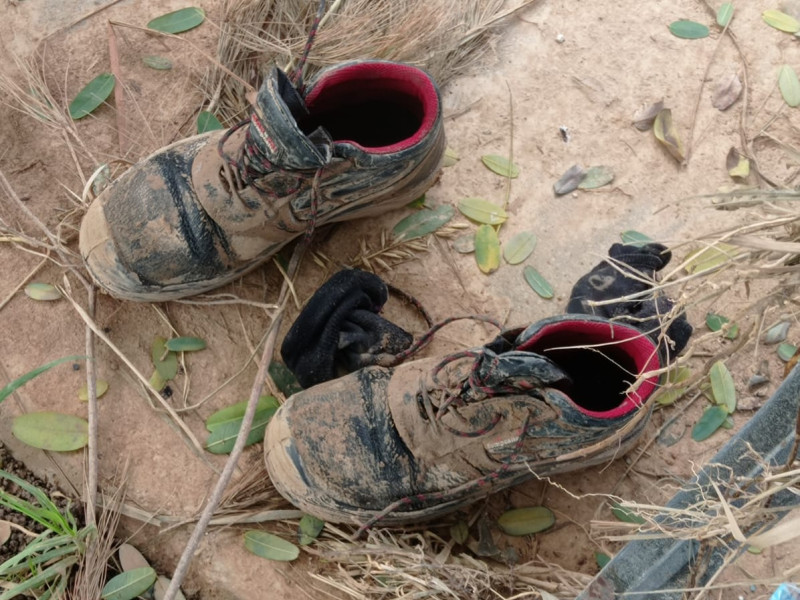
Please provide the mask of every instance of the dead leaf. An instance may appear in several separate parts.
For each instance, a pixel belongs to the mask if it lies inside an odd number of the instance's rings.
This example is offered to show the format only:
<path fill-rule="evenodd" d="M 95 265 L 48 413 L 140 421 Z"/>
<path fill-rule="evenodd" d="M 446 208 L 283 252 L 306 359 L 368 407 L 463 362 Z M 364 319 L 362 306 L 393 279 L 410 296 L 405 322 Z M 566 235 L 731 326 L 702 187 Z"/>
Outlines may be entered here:
<path fill-rule="evenodd" d="M 11 535 L 11 526 L 9 522 L 4 520 L 0 520 L 0 547 L 7 542 Z"/>
<path fill-rule="evenodd" d="M 586 175 L 586 172 L 582 166 L 576 164 L 569 168 L 554 185 L 553 188 L 556 195 L 564 195 L 576 190 Z"/>
<path fill-rule="evenodd" d="M 654 122 L 654 132 L 655 136 L 658 140 L 679 163 L 683 163 L 685 159 L 685 152 L 681 141 L 672 119 L 671 109 L 662 109 L 659 113 Z"/>
<path fill-rule="evenodd" d="M 659 113 L 664 109 L 664 104 L 663 99 L 655 103 L 648 106 L 641 107 L 634 116 L 633 124 L 639 131 L 646 131 L 652 128 L 654 121 Z"/>
<path fill-rule="evenodd" d="M 718 83 L 712 101 L 712 105 L 719 110 L 723 111 L 733 105 L 739 97 L 743 88 L 741 81 L 736 73 L 732 73 L 723 77 Z"/>
<path fill-rule="evenodd" d="M 738 150 L 732 146 L 726 158 L 726 167 L 731 177 L 745 178 L 749 176 L 750 168 L 750 163 L 748 158 L 740 154 Z"/>

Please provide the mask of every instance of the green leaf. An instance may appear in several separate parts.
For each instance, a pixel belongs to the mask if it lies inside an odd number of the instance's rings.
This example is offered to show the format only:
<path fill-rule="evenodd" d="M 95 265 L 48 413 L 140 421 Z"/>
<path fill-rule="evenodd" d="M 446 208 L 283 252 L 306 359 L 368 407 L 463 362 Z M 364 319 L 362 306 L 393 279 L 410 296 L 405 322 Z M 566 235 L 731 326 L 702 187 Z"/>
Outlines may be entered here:
<path fill-rule="evenodd" d="M 791 107 L 797 107 L 800 103 L 800 82 L 794 69 L 788 65 L 783 65 L 780 70 L 778 81 L 781 93 L 786 103 Z"/>
<path fill-rule="evenodd" d="M 452 148 L 449 147 L 445 149 L 442 166 L 445 168 L 455 165 L 460 159 L 458 153 Z"/>
<path fill-rule="evenodd" d="M 107 391 L 109 387 L 108 381 L 100 380 L 96 380 L 96 398 L 101 398 Z M 79 400 L 84 402 L 88 401 L 88 384 L 84 384 L 79 390 L 78 395 Z"/>
<path fill-rule="evenodd" d="M 512 237 L 503 247 L 503 255 L 507 263 L 514 265 L 520 263 L 528 258 L 535 248 L 537 239 L 534 233 L 525 231 L 527 232 L 521 232 Z"/>
<path fill-rule="evenodd" d="M 739 328 L 738 324 L 732 323 L 728 328 L 725 334 L 725 338 L 732 340 L 736 339 L 739 332 Z"/>
<path fill-rule="evenodd" d="M 85 446 L 88 442 L 88 422 L 80 417 L 48 411 L 23 414 L 14 418 L 12 428 L 12 432 L 16 438 L 30 446 L 41 449 L 62 452 L 77 450 Z"/>
<path fill-rule="evenodd" d="M 515 178 L 519 176 L 519 168 L 511 162 L 507 157 L 498 155 L 485 155 L 481 157 L 481 159 L 484 165 L 496 174 L 506 177 Z"/>
<path fill-rule="evenodd" d="M 685 366 L 681 366 L 679 367 L 670 369 L 667 375 L 667 381 L 671 383 L 680 383 L 687 380 L 690 376 L 691 372 L 689 368 Z"/>
<path fill-rule="evenodd" d="M 52 301 L 60 299 L 62 295 L 58 289 L 51 284 L 39 282 L 34 282 L 27 285 L 24 290 L 25 294 L 32 299 L 42 301 Z"/>
<path fill-rule="evenodd" d="M 769 25 L 779 30 L 790 33 L 797 33 L 800 29 L 800 22 L 795 18 L 787 14 L 775 9 L 768 9 L 763 12 L 762 15 L 763 20 Z"/>
<path fill-rule="evenodd" d="M 717 404 L 725 406 L 729 415 L 736 410 L 736 393 L 734 381 L 728 369 L 723 361 L 716 361 L 710 370 L 710 377 L 713 396 Z"/>
<path fill-rule="evenodd" d="M 639 246 L 643 246 L 653 242 L 652 238 L 644 234 L 634 230 L 627 230 L 620 234 L 621 239 L 624 244 Z"/>
<path fill-rule="evenodd" d="M 299 524 L 298 533 L 299 545 L 309 545 L 316 539 L 324 528 L 325 522 L 319 518 L 306 514 L 301 519 Z"/>
<path fill-rule="evenodd" d="M 600 569 L 604 568 L 611 560 L 611 557 L 604 553 L 600 552 L 595 552 L 595 557 L 597 564 Z"/>
<path fill-rule="evenodd" d="M 109 73 L 102 73 L 89 82 L 76 96 L 69 106 L 69 113 L 72 119 L 77 120 L 82 118 L 88 115 L 105 102 L 113 90 L 115 83 L 115 78 L 113 74 Z"/>
<path fill-rule="evenodd" d="M 712 331 L 716 332 L 721 330 L 723 325 L 729 322 L 729 319 L 721 315 L 709 312 L 706 316 L 706 324 L 708 328 Z"/>
<path fill-rule="evenodd" d="M 162 380 L 166 381 L 170 381 L 177 375 L 178 367 L 177 353 L 166 350 L 166 339 L 157 335 L 152 343 L 151 357 L 154 365 Z"/>
<path fill-rule="evenodd" d="M 780 359 L 786 362 L 792 359 L 797 352 L 797 346 L 789 343 L 781 343 L 777 348 L 777 353 Z"/>
<path fill-rule="evenodd" d="M 553 186 L 554 193 L 557 195 L 564 195 L 576 190 L 586 175 L 586 172 L 581 165 L 576 164 L 569 168 L 559 179 Z"/>
<path fill-rule="evenodd" d="M 692 430 L 692 440 L 699 442 L 704 440 L 712 435 L 715 431 L 721 427 L 728 415 L 727 407 L 723 405 L 715 405 L 705 410 L 703 414 Z"/>
<path fill-rule="evenodd" d="M 252 553 L 260 557 L 271 560 L 288 562 L 296 559 L 299 555 L 300 550 L 297 546 L 275 535 L 261 531 L 251 530 L 244 534 L 245 543 L 245 547 Z"/>
<path fill-rule="evenodd" d="M 149 381 L 150 384 L 156 391 L 161 392 L 166 386 L 168 382 L 162 378 L 158 371 L 159 370 L 154 370 Z"/>
<path fill-rule="evenodd" d="M 479 223 L 490 225 L 497 225 L 506 221 L 507 217 L 506 211 L 501 207 L 486 200 L 474 197 L 469 197 L 460 201 L 458 207 L 463 214 L 470 219 Z"/>
<path fill-rule="evenodd" d="M 460 236 L 452 240 L 452 245 L 453 249 L 462 254 L 468 254 L 475 251 L 475 242 L 474 233 L 469 233 Z"/>
<path fill-rule="evenodd" d="M 498 525 L 503 532 L 509 535 L 516 536 L 523 536 L 539 532 L 548 529 L 554 524 L 555 520 L 553 513 L 548 508 L 541 506 L 536 507 L 532 507 L 513 509 L 505 512 L 498 519 Z"/>
<path fill-rule="evenodd" d="M 172 62 L 168 59 L 163 57 L 152 55 L 142 57 L 143 63 L 150 68 L 157 70 L 169 70 L 173 68 Z"/>
<path fill-rule="evenodd" d="M 691 253 L 687 257 L 686 269 L 688 273 L 693 274 L 702 272 L 716 268 L 735 258 L 738 253 L 738 248 L 732 245 L 719 242 L 711 246 Z"/>
<path fill-rule="evenodd" d="M 120 573 L 107 582 L 101 593 L 101 600 L 132 600 L 147 591 L 154 583 L 157 577 L 155 570 L 149 567 L 142 567 Z"/>
<path fill-rule="evenodd" d="M 716 18 L 717 24 L 721 27 L 726 27 L 729 23 L 733 15 L 734 11 L 734 5 L 730 2 L 724 2 L 719 8 L 716 14 Z"/>
<path fill-rule="evenodd" d="M 20 387 L 32 379 L 52 368 L 62 363 L 70 361 L 82 360 L 86 357 L 73 355 L 52 361 L 34 369 L 9 383 L 0 390 L 0 402 Z"/>
<path fill-rule="evenodd" d="M 606 185 L 612 182 L 615 176 L 615 175 L 611 168 L 606 166 L 593 166 L 588 169 L 584 177 L 577 187 L 580 189 L 595 189 Z"/>
<path fill-rule="evenodd" d="M 500 245 L 496 230 L 489 225 L 484 224 L 479 227 L 475 234 L 475 258 L 480 270 L 486 274 L 490 274 L 499 268 L 500 262 Z"/>
<path fill-rule="evenodd" d="M 273 381 L 282 394 L 287 398 L 294 394 L 299 392 L 303 389 L 292 372 L 282 363 L 273 360 L 268 367 L 268 371 Z"/>
<path fill-rule="evenodd" d="M 554 295 L 554 290 L 550 284 L 536 269 L 529 265 L 526 265 L 523 271 L 524 278 L 531 288 L 539 295 L 543 298 L 548 299 L 552 298 Z"/>
<path fill-rule="evenodd" d="M 205 424 L 208 431 L 213 432 L 220 427 L 236 421 L 240 425 L 246 411 L 248 401 L 243 401 L 219 410 L 208 417 Z M 257 402 L 256 413 L 272 409 L 276 410 L 280 405 L 276 398 L 270 395 L 262 395 Z"/>
<path fill-rule="evenodd" d="M 657 403 L 662 406 L 668 406 L 672 404 L 680 398 L 687 392 L 685 387 L 678 388 L 666 389 L 657 394 L 656 399 L 655 397 Z"/>
<path fill-rule="evenodd" d="M 202 111 L 198 114 L 197 121 L 197 133 L 200 134 L 211 131 L 223 129 L 223 126 L 216 116 L 210 112 L 206 111 Z"/>
<path fill-rule="evenodd" d="M 670 24 L 669 27 L 670 32 L 677 37 L 684 39 L 701 39 L 709 36 L 709 28 L 702 24 L 689 20 L 679 20 Z"/>
<path fill-rule="evenodd" d="M 619 521 L 636 524 L 645 524 L 645 519 L 628 508 L 622 507 L 618 502 L 612 502 L 611 507 L 612 513 Z"/>
<path fill-rule="evenodd" d="M 407 208 L 416 209 L 421 209 L 425 208 L 426 199 L 426 195 L 422 193 L 422 195 L 411 202 L 407 206 Z"/>
<path fill-rule="evenodd" d="M 167 350 L 175 352 L 183 352 L 198 351 L 206 348 L 206 342 L 202 339 L 195 337 L 177 337 L 166 341 L 165 346 Z"/>
<path fill-rule="evenodd" d="M 225 454 L 230 453 L 234 446 L 242 425 L 242 419 L 237 419 L 223 424 L 215 428 L 208 437 L 206 443 L 206 450 L 214 454 Z M 245 443 L 245 447 L 260 442 L 264 439 L 265 430 L 267 425 L 278 408 L 268 408 L 255 413 L 252 426 Z"/>
<path fill-rule="evenodd" d="M 450 221 L 456 212 L 453 207 L 449 205 L 441 205 L 430 209 L 424 209 L 408 216 L 403 219 L 395 225 L 392 231 L 392 236 L 397 240 L 409 240 L 419 238 L 434 232 Z"/>
<path fill-rule="evenodd" d="M 450 527 L 450 535 L 454 542 L 462 545 L 466 543 L 469 537 L 469 526 L 463 519 L 459 519 L 455 524 Z"/>
<path fill-rule="evenodd" d="M 203 9 L 198 7 L 188 7 L 163 15 L 152 20 L 147 24 L 147 28 L 159 31 L 166 33 L 175 34 L 190 30 L 198 26 L 204 21 L 205 15 Z"/>

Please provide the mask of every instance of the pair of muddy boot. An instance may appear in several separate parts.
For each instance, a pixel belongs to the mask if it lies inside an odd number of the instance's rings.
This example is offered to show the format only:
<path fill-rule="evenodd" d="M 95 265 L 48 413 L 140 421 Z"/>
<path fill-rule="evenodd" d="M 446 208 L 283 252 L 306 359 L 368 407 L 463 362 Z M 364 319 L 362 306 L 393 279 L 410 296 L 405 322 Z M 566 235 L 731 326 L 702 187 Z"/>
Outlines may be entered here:
<path fill-rule="evenodd" d="M 614 245 L 610 257 L 575 285 L 567 314 L 504 333 L 489 344 L 450 355 L 386 366 L 412 342 L 409 335 L 377 314 L 386 299 L 385 285 L 369 274 L 350 270 L 322 288 L 295 324 L 282 346 L 285 360 L 308 389 L 289 398 L 271 421 L 265 436 L 265 463 L 278 490 L 294 504 L 326 521 L 404 523 L 435 517 L 521 481 L 594 465 L 618 457 L 636 442 L 649 417 L 648 399 L 656 389 L 666 358 L 681 350 L 692 330 L 666 298 L 650 293 L 648 281 L 670 260 L 665 248 L 656 244 L 640 247 Z M 92 203 L 82 223 L 79 249 L 94 280 L 110 294 L 129 300 L 162 301 L 210 291 L 255 268 L 295 238 L 328 223 L 378 215 L 416 199 L 436 180 L 444 150 L 440 97 L 436 85 L 424 71 L 407 65 L 381 61 L 359 61 L 328 68 L 300 91 L 276 68 L 260 89 L 250 119 L 231 130 L 206 133 L 166 147 L 134 166 Z M 608 303 L 622 295 L 633 299 Z"/>

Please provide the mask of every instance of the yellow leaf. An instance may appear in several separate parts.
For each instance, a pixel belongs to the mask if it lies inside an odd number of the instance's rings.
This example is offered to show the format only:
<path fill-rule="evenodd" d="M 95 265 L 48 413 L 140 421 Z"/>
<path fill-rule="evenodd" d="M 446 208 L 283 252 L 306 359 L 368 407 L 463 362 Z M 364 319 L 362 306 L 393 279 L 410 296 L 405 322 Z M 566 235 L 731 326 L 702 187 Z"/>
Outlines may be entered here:
<path fill-rule="evenodd" d="M 679 135 L 674 125 L 670 109 L 664 109 L 659 112 L 654 123 L 654 134 L 658 140 L 679 163 L 683 163 L 685 159 L 685 152 Z"/>

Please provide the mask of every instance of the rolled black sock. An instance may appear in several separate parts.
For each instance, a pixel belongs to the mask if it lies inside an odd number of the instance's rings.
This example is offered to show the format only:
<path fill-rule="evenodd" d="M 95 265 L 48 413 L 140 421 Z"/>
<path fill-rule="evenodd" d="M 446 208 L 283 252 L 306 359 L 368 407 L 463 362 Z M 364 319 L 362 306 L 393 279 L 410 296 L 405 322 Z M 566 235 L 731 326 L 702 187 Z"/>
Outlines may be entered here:
<path fill-rule="evenodd" d="M 411 335 L 378 314 L 388 298 L 387 286 L 378 276 L 361 270 L 352 269 L 338 272 L 318 289 L 301 312 L 287 334 L 281 347 L 281 354 L 286 365 L 294 374 L 304 388 L 333 379 L 341 375 L 369 365 L 378 364 L 383 356 L 397 354 L 410 346 L 413 340 Z"/>
<path fill-rule="evenodd" d="M 656 341 L 661 333 L 662 325 L 674 307 L 674 302 L 658 292 L 639 296 L 633 299 L 616 301 L 597 305 L 592 303 L 610 301 L 640 293 L 652 289 L 656 272 L 664 268 L 671 259 L 671 253 L 663 244 L 651 243 L 643 246 L 615 244 L 609 250 L 610 261 L 604 260 L 585 275 L 574 285 L 567 307 L 566 313 L 592 314 L 611 319 L 620 319 L 648 333 Z M 667 325 L 666 336 L 670 339 L 662 346 L 669 357 L 678 354 L 687 344 L 693 330 L 686 317 L 685 312 L 682 312 Z"/>

